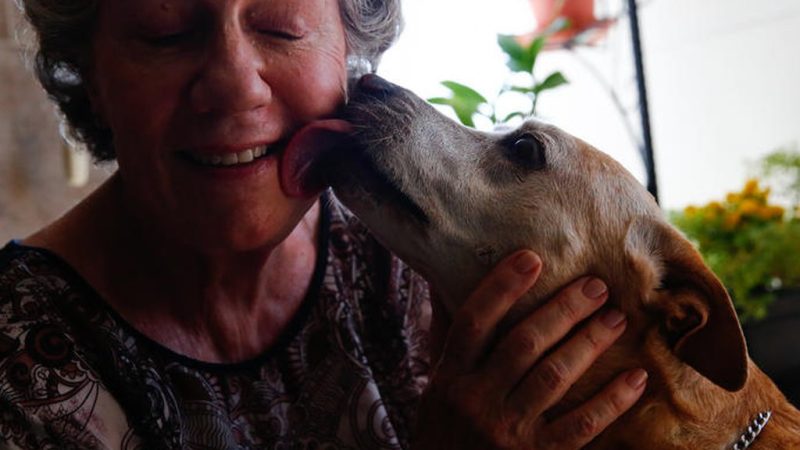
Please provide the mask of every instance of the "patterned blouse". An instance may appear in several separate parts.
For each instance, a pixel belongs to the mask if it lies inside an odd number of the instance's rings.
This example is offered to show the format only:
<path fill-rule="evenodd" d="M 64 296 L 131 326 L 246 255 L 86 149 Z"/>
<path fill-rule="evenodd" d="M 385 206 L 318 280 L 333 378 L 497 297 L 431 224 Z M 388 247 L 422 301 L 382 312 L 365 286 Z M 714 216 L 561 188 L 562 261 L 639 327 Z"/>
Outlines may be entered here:
<path fill-rule="evenodd" d="M 175 353 L 142 335 L 115 313 L 71 267 L 52 253 L 11 242 L 0 250 L 0 449 L 407 449 L 419 395 L 427 380 L 427 329 L 430 318 L 427 283 L 379 245 L 358 221 L 329 194 L 324 195 L 319 256 L 310 291 L 294 321 L 275 346 L 256 359 L 232 364 L 206 363 Z"/>

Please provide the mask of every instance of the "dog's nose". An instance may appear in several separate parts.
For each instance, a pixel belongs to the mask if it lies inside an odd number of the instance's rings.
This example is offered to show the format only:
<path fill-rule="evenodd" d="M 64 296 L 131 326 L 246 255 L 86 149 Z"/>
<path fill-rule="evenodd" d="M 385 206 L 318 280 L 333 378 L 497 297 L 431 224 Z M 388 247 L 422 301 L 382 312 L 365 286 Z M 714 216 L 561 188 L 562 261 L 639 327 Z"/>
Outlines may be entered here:
<path fill-rule="evenodd" d="M 385 98 L 397 91 L 398 87 L 375 74 L 367 74 L 362 76 L 357 85 L 359 90 L 365 94 L 380 98 Z"/>

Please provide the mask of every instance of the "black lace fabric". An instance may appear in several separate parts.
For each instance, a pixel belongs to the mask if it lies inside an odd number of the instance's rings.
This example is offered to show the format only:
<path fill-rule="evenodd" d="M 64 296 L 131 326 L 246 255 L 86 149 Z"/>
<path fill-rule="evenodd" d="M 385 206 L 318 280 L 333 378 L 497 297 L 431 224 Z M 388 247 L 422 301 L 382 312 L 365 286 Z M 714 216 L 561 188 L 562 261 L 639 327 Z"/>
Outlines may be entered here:
<path fill-rule="evenodd" d="M 232 364 L 204 363 L 175 353 L 146 338 L 121 319 L 65 262 L 49 252 L 11 242 L 0 251 L 0 448 L 54 449 L 407 449 L 417 403 L 428 374 L 427 335 L 430 317 L 428 286 L 421 278 L 374 241 L 364 226 L 328 193 L 324 197 L 319 259 L 310 291 L 298 316 L 277 345 L 253 360 Z"/>

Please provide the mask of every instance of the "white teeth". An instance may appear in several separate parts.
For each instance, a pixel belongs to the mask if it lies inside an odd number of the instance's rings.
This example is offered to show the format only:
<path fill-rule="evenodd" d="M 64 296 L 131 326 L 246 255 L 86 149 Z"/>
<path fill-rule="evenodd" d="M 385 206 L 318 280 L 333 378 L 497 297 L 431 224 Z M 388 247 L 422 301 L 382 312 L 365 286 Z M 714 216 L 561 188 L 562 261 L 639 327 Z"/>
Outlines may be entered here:
<path fill-rule="evenodd" d="M 264 145 L 245 150 L 240 152 L 232 153 L 209 155 L 186 153 L 191 159 L 203 165 L 220 166 L 232 166 L 238 164 L 245 164 L 251 162 L 255 159 L 260 157 L 268 153 L 268 148 Z"/>
<path fill-rule="evenodd" d="M 249 149 L 245 151 L 238 154 L 238 162 L 241 163 L 245 163 L 253 161 L 254 157 L 254 151 Z"/>
<path fill-rule="evenodd" d="M 234 153 L 230 153 L 228 154 L 224 154 L 222 157 L 222 165 L 229 166 L 229 165 L 233 165 L 238 163 L 238 155 Z"/>

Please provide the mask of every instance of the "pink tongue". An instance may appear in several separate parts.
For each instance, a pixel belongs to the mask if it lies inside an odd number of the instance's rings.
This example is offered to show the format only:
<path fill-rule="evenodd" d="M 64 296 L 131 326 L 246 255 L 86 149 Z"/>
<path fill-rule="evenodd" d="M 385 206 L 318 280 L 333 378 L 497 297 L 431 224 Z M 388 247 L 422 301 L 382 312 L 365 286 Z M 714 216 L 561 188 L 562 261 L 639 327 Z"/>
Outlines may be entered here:
<path fill-rule="evenodd" d="M 330 154 L 336 150 L 348 147 L 348 137 L 353 127 L 346 121 L 334 119 L 313 121 L 301 129 L 292 137 L 283 153 L 280 163 L 280 180 L 284 193 L 290 197 L 309 197 L 317 195 L 325 188 L 327 184 L 325 175 L 326 163 L 332 161 Z"/>

